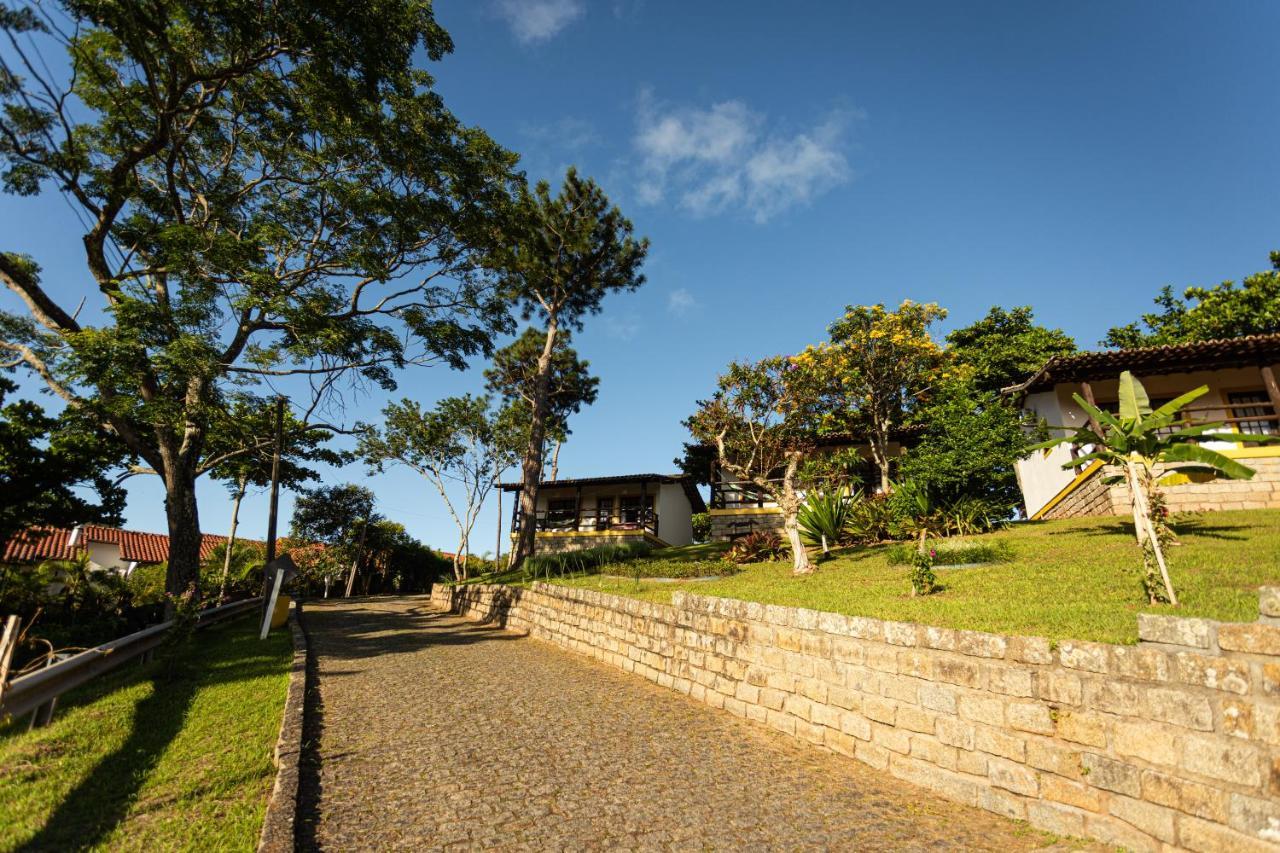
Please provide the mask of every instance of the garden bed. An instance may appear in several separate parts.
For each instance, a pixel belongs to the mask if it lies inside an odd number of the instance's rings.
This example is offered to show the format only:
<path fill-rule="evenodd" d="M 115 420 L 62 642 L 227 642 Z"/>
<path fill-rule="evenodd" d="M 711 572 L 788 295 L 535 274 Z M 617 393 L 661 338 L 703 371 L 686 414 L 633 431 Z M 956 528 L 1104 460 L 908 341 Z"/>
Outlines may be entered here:
<path fill-rule="evenodd" d="M 1177 608 L 1146 605 L 1140 589 L 1140 558 L 1129 524 L 1119 517 L 1019 523 L 1004 531 L 968 539 L 1010 550 L 1011 559 L 938 574 L 944 589 L 932 596 L 913 598 L 909 595 L 908 566 L 890 564 L 890 545 L 849 549 L 820 564 L 811 576 L 794 577 L 787 561 L 747 565 L 739 575 L 696 583 L 697 593 L 841 613 L 1001 633 L 1121 643 L 1137 642 L 1136 613 L 1143 612 L 1171 613 L 1230 621 L 1253 621 L 1257 615 L 1257 586 L 1280 583 L 1280 509 L 1196 514 L 1174 521 L 1182 544 L 1170 549 L 1171 573 L 1183 605 Z M 554 582 L 667 603 L 675 591 L 694 585 L 596 576 L 561 579 Z M 626 565 L 602 568 L 602 573 L 627 575 Z M 649 559 L 661 559 L 667 552 L 658 550 Z"/>
<path fill-rule="evenodd" d="M 127 665 L 60 699 L 52 725 L 27 733 L 25 717 L 0 728 L 0 850 L 23 849 L 255 849 L 275 771 L 272 754 L 279 731 L 289 675 L 292 648 L 289 630 L 274 631 L 266 641 L 258 641 L 254 619 L 239 619 L 198 633 L 179 651 L 175 668 L 162 659 L 143 665 Z"/>

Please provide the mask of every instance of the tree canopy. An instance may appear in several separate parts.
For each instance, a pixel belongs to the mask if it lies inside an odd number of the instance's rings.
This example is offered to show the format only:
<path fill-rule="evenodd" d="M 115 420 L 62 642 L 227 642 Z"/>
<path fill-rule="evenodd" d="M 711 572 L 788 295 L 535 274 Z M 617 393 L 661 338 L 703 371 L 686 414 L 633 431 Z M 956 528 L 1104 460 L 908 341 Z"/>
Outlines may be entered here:
<path fill-rule="evenodd" d="M 10 193 L 61 192 L 80 217 L 87 274 L 101 303 L 82 313 L 74 308 L 82 295 L 70 281 L 45 282 L 13 232 L 0 250 L 0 280 L 25 305 L 26 315 L 0 314 L 0 346 L 71 405 L 95 418 L 164 479 L 171 541 L 169 588 L 176 593 L 195 589 L 200 534 L 194 484 L 215 411 L 231 388 L 296 377 L 296 386 L 322 396 L 341 375 L 391 388 L 395 370 L 411 363 L 464 366 L 466 357 L 488 350 L 492 330 L 510 328 L 506 305 L 481 273 L 485 256 L 508 243 L 510 201 L 520 185 L 515 156 L 453 116 L 413 58 L 419 49 L 436 61 L 453 48 L 427 0 L 375 0 L 353 4 L 163 0 L 148 5 L 64 1 L 5 9 L 0 18 L 13 50 L 0 59 L 0 180 Z"/>
<path fill-rule="evenodd" d="M 1154 299 L 1158 311 L 1144 314 L 1140 321 L 1111 328 L 1102 342 L 1104 346 L 1122 348 L 1164 345 L 1280 332 L 1280 252 L 1270 252 L 1271 269 L 1247 276 L 1238 287 L 1232 280 L 1210 287 L 1188 287 L 1180 298 L 1167 284 Z"/>
<path fill-rule="evenodd" d="M 1007 311 L 994 305 L 983 318 L 967 326 L 953 331 L 946 336 L 947 353 L 956 364 L 967 368 L 976 388 L 983 392 L 999 393 L 1001 389 L 1022 382 L 1054 356 L 1070 354 L 1076 351 L 1075 341 L 1063 331 L 1035 324 L 1031 306 L 1018 306 Z"/>

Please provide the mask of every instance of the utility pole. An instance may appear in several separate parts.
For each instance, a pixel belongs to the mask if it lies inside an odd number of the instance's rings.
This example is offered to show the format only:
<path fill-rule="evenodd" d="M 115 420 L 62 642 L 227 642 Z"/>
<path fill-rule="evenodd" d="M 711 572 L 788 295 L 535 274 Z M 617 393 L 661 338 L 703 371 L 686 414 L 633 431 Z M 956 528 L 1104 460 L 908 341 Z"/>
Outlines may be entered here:
<path fill-rule="evenodd" d="M 276 404 L 275 433 L 273 447 L 268 527 L 266 549 L 266 561 L 269 565 L 276 558 L 277 542 L 277 525 L 279 494 L 280 470 L 283 436 L 284 405 L 285 401 L 284 397 L 278 397 Z"/>

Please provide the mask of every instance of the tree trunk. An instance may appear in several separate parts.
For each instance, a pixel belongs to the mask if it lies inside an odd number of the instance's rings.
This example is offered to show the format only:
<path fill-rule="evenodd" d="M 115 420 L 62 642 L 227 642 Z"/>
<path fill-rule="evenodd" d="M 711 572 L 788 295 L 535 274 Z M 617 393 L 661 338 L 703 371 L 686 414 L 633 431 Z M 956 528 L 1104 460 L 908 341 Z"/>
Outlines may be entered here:
<path fill-rule="evenodd" d="M 229 533 L 224 556 L 224 563 L 218 597 L 218 604 L 222 603 L 226 593 L 227 582 L 229 574 L 236 537 L 238 522 L 238 513 L 247 489 L 247 478 L 241 477 L 233 504 L 233 511 Z"/>
<path fill-rule="evenodd" d="M 793 552 L 793 575 L 802 575 L 812 573 L 814 569 L 801 538 L 798 517 L 800 501 L 795 488 L 795 479 L 800 459 L 800 454 L 791 454 L 783 478 L 781 500 L 778 505 L 784 516 L 784 530 Z"/>
<path fill-rule="evenodd" d="M 493 572 L 497 575 L 501 557 L 503 516 L 502 503 L 502 490 L 499 486 L 497 490 L 497 525 L 496 546 L 493 564 Z M 500 480 L 500 476 L 496 478 Z"/>
<path fill-rule="evenodd" d="M 1135 533 L 1140 547 L 1144 547 L 1144 541 L 1151 549 L 1157 564 L 1169 603 L 1176 606 L 1178 601 L 1171 582 L 1163 552 L 1163 548 L 1152 521 L 1146 495 L 1146 486 L 1135 462 L 1131 458 L 1126 463 L 1135 527 Z"/>
<path fill-rule="evenodd" d="M 345 590 L 344 598 L 349 598 L 352 594 L 358 566 L 367 533 L 368 519 L 366 518 L 363 522 L 360 536 L 350 570 Z"/>
<path fill-rule="evenodd" d="M 878 469 L 881 493 L 888 495 L 891 489 L 890 468 L 888 453 L 888 444 L 887 437 L 882 434 L 881 428 L 877 425 L 874 429 L 869 444 L 874 463 Z M 887 428 L 882 432 L 887 433 Z"/>
<path fill-rule="evenodd" d="M 198 606 L 200 597 L 199 580 L 199 558 L 201 539 L 194 476 L 183 472 L 165 473 L 166 493 L 165 504 L 169 537 L 169 550 L 166 580 L 165 618 L 173 618 L 179 598 L 190 596 L 192 606 Z"/>
<path fill-rule="evenodd" d="M 535 552 L 537 498 L 543 463 L 550 375 L 558 331 L 557 319 L 554 314 L 549 318 L 543 352 L 539 358 L 533 400 L 529 440 L 522 463 L 522 482 L 519 500 L 522 521 L 517 540 L 512 550 L 510 568 L 514 569 Z"/>
<path fill-rule="evenodd" d="M 558 459 L 562 444 L 562 441 L 557 441 L 555 447 L 552 458 L 550 480 L 553 481 L 557 480 L 558 476 Z"/>

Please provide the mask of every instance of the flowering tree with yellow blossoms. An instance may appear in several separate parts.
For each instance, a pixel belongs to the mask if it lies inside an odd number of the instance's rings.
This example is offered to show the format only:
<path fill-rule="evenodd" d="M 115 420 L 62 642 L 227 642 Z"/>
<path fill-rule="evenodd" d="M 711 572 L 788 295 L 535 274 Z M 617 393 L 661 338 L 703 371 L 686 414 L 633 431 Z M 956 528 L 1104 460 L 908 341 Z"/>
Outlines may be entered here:
<path fill-rule="evenodd" d="M 845 313 L 828 327 L 831 342 L 808 348 L 794 359 L 798 367 L 813 378 L 806 385 L 823 393 L 828 416 L 822 420 L 823 431 L 845 433 L 866 439 L 884 493 L 890 489 L 890 442 L 893 432 L 904 424 L 913 409 L 926 398 L 936 380 L 944 376 L 945 353 L 929 334 L 929 325 L 946 317 L 947 311 L 934 303 L 918 303 L 905 299 L 895 312 L 887 310 L 883 304 L 847 307 Z"/>
<path fill-rule="evenodd" d="M 796 358 L 776 356 L 753 363 L 734 363 L 719 377 L 716 392 L 710 400 L 700 401 L 698 411 L 685 423 L 697 440 L 715 447 L 720 466 L 741 480 L 752 483 L 777 504 L 793 555 L 793 573 L 802 575 L 814 571 L 801 539 L 798 515 L 802 501 L 799 492 L 800 466 L 818 442 L 817 415 L 824 397 L 821 372 L 803 368 Z"/>

